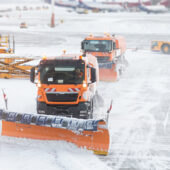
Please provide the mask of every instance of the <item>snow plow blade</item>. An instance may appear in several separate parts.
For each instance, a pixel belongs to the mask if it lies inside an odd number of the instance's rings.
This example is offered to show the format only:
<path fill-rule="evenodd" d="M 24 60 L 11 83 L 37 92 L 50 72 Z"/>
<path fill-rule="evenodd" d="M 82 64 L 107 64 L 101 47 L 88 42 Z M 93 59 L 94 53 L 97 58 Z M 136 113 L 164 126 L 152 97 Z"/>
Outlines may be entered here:
<path fill-rule="evenodd" d="M 116 81 L 118 77 L 117 78 L 116 64 L 114 64 L 111 62 L 107 63 L 99 63 L 99 72 L 100 78 L 99 76 L 100 81 L 108 81 L 112 82 Z"/>
<path fill-rule="evenodd" d="M 104 120 L 96 120 L 88 119 L 90 120 L 81 119 L 60 117 L 54 116 L 42 115 L 28 114 L 24 114 L 13 112 L 8 112 L 0 109 L 0 135 L 3 136 L 17 137 L 22 138 L 26 138 L 44 140 L 57 140 L 66 141 L 74 144 L 81 148 L 86 148 L 86 149 L 94 151 L 95 154 L 106 155 L 108 154 L 109 146 L 109 134 L 107 124 Z"/>

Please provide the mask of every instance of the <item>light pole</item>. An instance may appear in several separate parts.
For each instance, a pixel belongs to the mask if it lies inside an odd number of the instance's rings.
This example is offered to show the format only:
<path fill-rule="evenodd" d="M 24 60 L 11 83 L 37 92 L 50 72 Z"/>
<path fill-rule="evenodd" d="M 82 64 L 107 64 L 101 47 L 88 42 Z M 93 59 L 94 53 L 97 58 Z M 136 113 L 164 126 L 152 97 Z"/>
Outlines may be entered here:
<path fill-rule="evenodd" d="M 51 8 L 52 12 L 51 19 L 51 27 L 55 27 L 55 19 L 54 8 L 54 4 L 55 0 L 51 0 Z"/>

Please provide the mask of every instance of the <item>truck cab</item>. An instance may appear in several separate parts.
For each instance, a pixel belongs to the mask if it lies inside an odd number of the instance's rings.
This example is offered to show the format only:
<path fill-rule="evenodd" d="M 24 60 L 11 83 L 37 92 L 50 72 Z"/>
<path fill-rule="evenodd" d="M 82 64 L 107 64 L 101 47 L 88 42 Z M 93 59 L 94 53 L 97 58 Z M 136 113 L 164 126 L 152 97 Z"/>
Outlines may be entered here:
<path fill-rule="evenodd" d="M 97 61 L 95 57 L 91 55 L 84 57 L 80 55 L 65 55 L 41 60 L 37 68 L 37 80 L 38 80 L 37 84 L 38 88 L 37 101 L 37 113 L 42 114 L 59 115 L 69 117 L 83 118 L 85 119 L 93 117 L 93 101 L 97 91 L 98 71 L 98 65 Z M 36 75 L 35 73 L 36 67 L 31 68 L 31 74 L 30 78 L 33 83 Z"/>

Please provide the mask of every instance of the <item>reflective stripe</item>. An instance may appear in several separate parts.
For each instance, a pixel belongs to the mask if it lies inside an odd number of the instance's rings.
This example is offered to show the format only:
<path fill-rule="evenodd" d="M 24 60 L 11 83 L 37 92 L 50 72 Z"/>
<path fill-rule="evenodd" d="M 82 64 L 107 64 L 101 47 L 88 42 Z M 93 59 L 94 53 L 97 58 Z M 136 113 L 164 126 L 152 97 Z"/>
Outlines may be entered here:
<path fill-rule="evenodd" d="M 2 120 L 0 120 L 0 137 L 2 133 Z"/>
<path fill-rule="evenodd" d="M 44 89 L 46 93 L 52 93 L 56 92 L 56 88 L 46 88 Z M 71 92 L 79 92 L 81 90 L 78 88 L 68 88 L 68 91 Z M 58 91 L 57 93 L 59 93 Z"/>
<path fill-rule="evenodd" d="M 45 92 L 55 92 L 56 90 L 56 88 L 45 88 Z"/>
<path fill-rule="evenodd" d="M 48 88 L 46 88 L 45 91 L 46 92 L 50 89 Z"/>
<path fill-rule="evenodd" d="M 68 91 L 73 92 L 74 92 L 74 90 L 70 88 L 69 87 Z"/>
<path fill-rule="evenodd" d="M 49 92 L 53 92 L 57 89 L 54 88 Z"/>
<path fill-rule="evenodd" d="M 77 87 L 76 89 L 75 87 L 76 91 L 80 91 Z"/>
<path fill-rule="evenodd" d="M 77 88 L 69 88 L 68 91 L 73 92 L 79 92 L 81 90 Z"/>

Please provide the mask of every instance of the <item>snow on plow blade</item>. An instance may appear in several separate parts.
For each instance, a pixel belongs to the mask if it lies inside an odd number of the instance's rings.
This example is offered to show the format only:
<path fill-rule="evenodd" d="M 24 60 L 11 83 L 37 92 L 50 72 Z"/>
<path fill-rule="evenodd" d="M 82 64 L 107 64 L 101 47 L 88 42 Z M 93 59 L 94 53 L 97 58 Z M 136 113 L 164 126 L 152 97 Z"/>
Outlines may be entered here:
<path fill-rule="evenodd" d="M 107 62 L 109 63 L 99 63 L 99 72 L 100 78 L 99 76 L 100 81 L 116 81 L 117 79 L 116 65 L 111 62 Z"/>
<path fill-rule="evenodd" d="M 45 140 L 61 140 L 73 143 L 79 147 L 86 148 L 89 150 L 93 150 L 95 154 L 107 155 L 109 147 L 109 134 L 106 122 L 102 120 L 91 120 L 93 119 L 88 120 L 71 118 L 66 118 L 54 116 L 40 115 L 28 114 L 24 114 L 13 112 L 7 112 L 0 109 L 0 136 L 6 136 L 23 138 L 27 138 Z"/>

